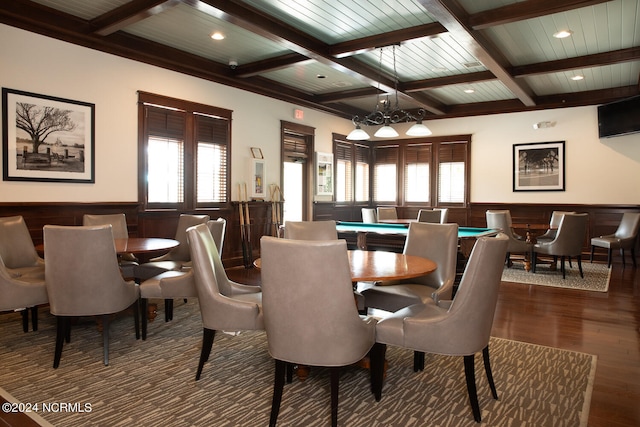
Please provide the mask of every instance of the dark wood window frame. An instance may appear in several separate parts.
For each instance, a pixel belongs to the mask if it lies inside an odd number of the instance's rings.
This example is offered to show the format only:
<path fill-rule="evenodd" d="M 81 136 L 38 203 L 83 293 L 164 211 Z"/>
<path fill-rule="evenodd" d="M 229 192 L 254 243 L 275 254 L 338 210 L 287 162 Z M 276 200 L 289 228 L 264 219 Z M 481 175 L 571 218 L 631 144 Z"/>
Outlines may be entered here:
<path fill-rule="evenodd" d="M 231 157 L 231 130 L 232 110 L 192 102 L 150 93 L 138 91 L 138 198 L 143 210 L 164 210 L 187 211 L 202 208 L 220 208 L 226 206 L 229 202 L 230 195 Z M 147 143 L 149 135 L 148 111 L 155 106 L 174 110 L 184 118 L 184 124 L 182 137 L 185 143 L 184 164 L 184 201 L 176 203 L 148 203 L 147 176 L 148 172 L 147 153 Z M 196 165 L 197 159 L 196 152 L 198 143 L 197 136 L 200 131 L 197 127 L 211 118 L 220 119 L 226 122 L 226 129 L 222 126 L 222 139 L 226 130 L 226 165 L 221 166 L 225 169 L 220 172 L 226 176 L 224 180 L 226 188 L 222 189 L 225 193 L 223 202 L 197 203 L 196 172 Z"/>

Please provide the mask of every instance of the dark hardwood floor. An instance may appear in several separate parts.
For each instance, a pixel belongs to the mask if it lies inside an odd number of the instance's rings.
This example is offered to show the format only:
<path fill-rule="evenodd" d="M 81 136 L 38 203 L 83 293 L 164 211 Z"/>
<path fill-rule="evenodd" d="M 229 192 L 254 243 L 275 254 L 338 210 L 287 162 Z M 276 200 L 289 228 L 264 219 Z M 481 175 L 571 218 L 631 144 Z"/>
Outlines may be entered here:
<path fill-rule="evenodd" d="M 502 283 L 492 332 L 493 336 L 558 348 L 598 355 L 596 375 L 591 401 L 589 427 L 640 427 L 640 274 L 628 263 L 624 270 L 618 256 L 613 265 L 609 291 L 605 293 L 570 290 L 540 286 L 509 283 Z M 256 270 L 228 269 L 229 277 L 238 282 L 260 284 Z"/>

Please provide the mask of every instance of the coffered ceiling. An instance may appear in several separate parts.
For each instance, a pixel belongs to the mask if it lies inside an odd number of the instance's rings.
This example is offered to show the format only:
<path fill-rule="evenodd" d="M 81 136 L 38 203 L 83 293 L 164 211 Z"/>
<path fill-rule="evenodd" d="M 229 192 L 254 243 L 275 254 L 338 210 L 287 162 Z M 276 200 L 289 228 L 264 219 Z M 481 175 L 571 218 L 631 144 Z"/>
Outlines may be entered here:
<path fill-rule="evenodd" d="M 429 119 L 598 104 L 639 94 L 640 58 L 640 1 L 634 0 L 326 0 L 13 0 L 0 3 L 0 23 L 74 43 L 345 117 L 370 112 L 381 95 L 397 91 L 400 107 L 409 110 L 424 108 Z M 556 39 L 553 34 L 568 29 L 570 37 Z M 221 33 L 225 39 L 212 40 L 212 33 Z"/>

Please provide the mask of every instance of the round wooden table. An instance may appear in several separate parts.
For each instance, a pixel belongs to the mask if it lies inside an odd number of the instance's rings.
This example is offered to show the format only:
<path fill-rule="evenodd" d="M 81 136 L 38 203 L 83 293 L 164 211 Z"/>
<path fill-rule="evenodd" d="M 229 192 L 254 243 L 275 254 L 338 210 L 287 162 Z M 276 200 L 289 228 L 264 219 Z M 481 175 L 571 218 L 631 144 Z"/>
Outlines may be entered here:
<path fill-rule="evenodd" d="M 163 238 L 131 237 L 130 238 L 114 239 L 117 254 L 133 253 L 137 255 L 151 252 L 166 251 L 171 249 L 179 245 L 178 241 L 173 239 Z"/>
<path fill-rule="evenodd" d="M 436 270 L 437 266 L 435 262 L 429 259 L 422 257 L 391 252 L 381 251 L 349 250 L 348 252 L 352 281 L 353 282 L 403 279 L 417 277 L 430 273 Z M 254 261 L 254 266 L 259 269 L 261 268 L 261 259 L 259 258 Z"/>

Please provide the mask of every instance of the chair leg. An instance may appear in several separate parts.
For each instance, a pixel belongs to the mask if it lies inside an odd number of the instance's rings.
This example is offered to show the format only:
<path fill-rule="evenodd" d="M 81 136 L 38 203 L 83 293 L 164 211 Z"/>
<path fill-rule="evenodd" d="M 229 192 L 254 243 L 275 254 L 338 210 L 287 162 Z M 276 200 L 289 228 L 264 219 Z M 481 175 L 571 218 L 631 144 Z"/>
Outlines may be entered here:
<path fill-rule="evenodd" d="M 611 248 L 608 248 L 608 255 L 607 266 L 610 267 L 611 267 L 612 250 Z"/>
<path fill-rule="evenodd" d="M 198 367 L 196 377 L 196 381 L 200 379 L 204 364 L 208 361 L 214 340 L 215 334 L 215 330 L 203 328 L 203 337 L 201 353 Z"/>
<path fill-rule="evenodd" d="M 565 256 L 561 256 L 561 270 L 563 278 L 564 279 L 566 278 L 565 261 Z"/>
<path fill-rule="evenodd" d="M 28 327 L 29 329 L 28 322 L 28 317 L 29 319 L 28 310 L 30 309 L 26 308 L 22 310 L 21 309 L 22 324 L 23 328 L 23 332 L 28 332 Z"/>
<path fill-rule="evenodd" d="M 274 385 L 270 418 L 269 427 L 275 427 L 276 425 L 281 403 L 284 385 L 286 365 L 287 363 L 283 361 L 279 360 L 275 360 L 275 370 Z"/>
<path fill-rule="evenodd" d="M 339 385 L 340 367 L 330 367 L 331 391 L 331 423 L 332 427 L 337 427 L 338 411 Z"/>
<path fill-rule="evenodd" d="M 148 299 L 146 298 L 140 298 L 140 300 L 141 314 L 140 312 L 141 318 L 142 340 L 146 340 L 147 336 L 148 322 Z"/>
<path fill-rule="evenodd" d="M 291 363 L 287 363 L 286 366 L 286 382 L 289 384 L 291 384 L 293 380 L 294 365 Z"/>
<path fill-rule="evenodd" d="M 479 423 L 481 422 L 481 417 L 479 405 L 477 396 L 477 392 L 475 380 L 475 374 L 474 355 L 467 355 L 469 356 L 464 356 L 464 360 L 466 383 L 473 414 L 475 421 Z"/>
<path fill-rule="evenodd" d="M 594 252 L 595 246 L 593 245 L 591 245 L 590 259 L 590 263 L 594 262 L 593 261 Z"/>
<path fill-rule="evenodd" d="M 58 368 L 60 362 L 63 345 L 65 339 L 67 335 L 67 330 L 69 327 L 69 319 L 61 316 L 56 316 L 56 323 L 57 324 L 56 331 L 56 338 L 53 367 L 54 369 Z"/>
<path fill-rule="evenodd" d="M 583 270 L 582 268 L 581 255 L 578 255 L 577 257 L 577 261 L 581 278 L 584 278 Z"/>
<path fill-rule="evenodd" d="M 37 306 L 35 306 L 31 308 L 31 312 L 32 328 L 33 331 L 37 331 L 38 329 L 38 310 Z"/>
<path fill-rule="evenodd" d="M 620 254 L 622 258 L 623 268 L 627 267 L 626 266 L 625 261 L 625 256 L 624 249 L 622 248 L 620 248 Z"/>
<path fill-rule="evenodd" d="M 164 300 L 165 306 L 165 322 L 167 322 L 173 319 L 173 299 L 166 299 Z"/>
<path fill-rule="evenodd" d="M 489 353 L 489 349 L 488 344 L 483 350 L 483 360 L 486 374 L 492 394 L 493 398 L 496 400 L 498 400 L 497 392 L 493 378 L 491 369 Z"/>
<path fill-rule="evenodd" d="M 103 345 L 104 363 L 105 367 L 109 365 L 109 337 L 110 315 L 108 314 L 102 316 L 103 338 Z"/>
<path fill-rule="evenodd" d="M 138 298 L 133 304 L 134 318 L 134 323 L 136 339 L 140 339 L 140 302 Z"/>
<path fill-rule="evenodd" d="M 531 255 L 532 265 L 532 270 L 530 270 L 534 273 L 536 273 L 537 256 L 537 252 L 533 251 L 532 251 Z"/>
<path fill-rule="evenodd" d="M 632 246 L 631 251 L 631 255 L 634 269 L 635 268 L 637 267 L 636 263 L 635 250 Z"/>
<path fill-rule="evenodd" d="M 425 352 L 415 351 L 414 352 L 413 372 L 423 371 L 424 370 L 425 358 Z"/>
<path fill-rule="evenodd" d="M 370 370 L 371 390 L 374 395 L 376 401 L 380 401 L 381 397 L 381 393 L 384 383 L 384 369 L 386 349 L 386 344 L 375 343 L 369 352 L 370 360 Z"/>

